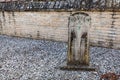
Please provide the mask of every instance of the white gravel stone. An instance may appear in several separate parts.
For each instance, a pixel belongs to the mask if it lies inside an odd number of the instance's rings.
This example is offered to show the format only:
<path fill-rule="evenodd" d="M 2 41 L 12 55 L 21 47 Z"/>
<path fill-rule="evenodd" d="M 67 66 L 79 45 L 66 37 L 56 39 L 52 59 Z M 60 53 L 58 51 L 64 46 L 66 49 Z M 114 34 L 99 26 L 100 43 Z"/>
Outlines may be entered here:
<path fill-rule="evenodd" d="M 90 50 L 90 63 L 95 66 L 97 66 L 97 72 L 92 72 L 74 71 L 64 71 L 54 68 L 57 67 L 61 64 L 66 60 L 67 52 L 67 44 L 65 43 L 60 42 L 56 42 L 41 40 L 37 40 L 21 38 L 11 37 L 1 35 L 0 38 L 0 76 L 0 80 L 99 80 L 100 75 L 102 74 L 110 71 L 114 71 L 115 73 L 120 74 L 120 50 L 116 50 L 103 48 L 97 47 L 91 47 Z"/>

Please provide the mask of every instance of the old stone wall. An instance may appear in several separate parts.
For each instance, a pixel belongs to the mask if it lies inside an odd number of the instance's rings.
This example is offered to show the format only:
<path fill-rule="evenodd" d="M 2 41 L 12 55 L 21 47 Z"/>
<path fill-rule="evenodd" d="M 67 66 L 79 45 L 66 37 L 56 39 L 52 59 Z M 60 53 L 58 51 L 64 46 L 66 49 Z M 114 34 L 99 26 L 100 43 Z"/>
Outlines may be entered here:
<path fill-rule="evenodd" d="M 0 12 L 0 33 L 3 34 L 13 36 L 25 37 L 37 39 L 47 39 L 51 40 L 62 41 L 67 42 L 68 38 L 68 17 L 70 16 L 71 12 Z M 91 26 L 89 30 L 90 32 L 90 41 L 91 45 L 97 46 L 101 46 L 113 48 L 120 48 L 119 44 L 120 44 L 119 40 L 120 40 L 120 20 L 120 12 L 84 12 L 87 13 L 91 18 Z M 74 11 L 73 13 L 75 13 Z"/>
<path fill-rule="evenodd" d="M 120 49 L 120 12 L 105 12 L 99 13 L 101 12 L 95 12 L 97 13 L 93 13 L 89 14 L 91 15 L 91 21 L 90 36 L 90 44 L 93 45 L 98 46 L 102 46 L 111 48 Z"/>
<path fill-rule="evenodd" d="M 68 19 L 69 13 L 64 12 L 58 13 L 60 12 L 13 12 L 15 13 L 9 12 L 10 13 L 6 12 L 5 12 L 3 16 L 3 13 L 1 12 L 0 16 L 1 26 L 1 30 L 0 28 L 1 34 L 5 34 L 13 36 L 26 37 L 40 39 L 49 39 L 61 41 L 67 41 L 67 35 Z"/>

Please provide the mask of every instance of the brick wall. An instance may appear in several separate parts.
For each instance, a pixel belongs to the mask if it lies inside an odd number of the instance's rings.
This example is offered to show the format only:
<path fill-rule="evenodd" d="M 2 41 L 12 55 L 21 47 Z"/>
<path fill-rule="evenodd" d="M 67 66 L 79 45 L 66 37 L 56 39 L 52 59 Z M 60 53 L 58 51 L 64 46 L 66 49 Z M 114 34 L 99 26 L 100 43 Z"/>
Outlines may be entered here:
<path fill-rule="evenodd" d="M 3 34 L 13 36 L 25 37 L 37 39 L 46 39 L 59 41 L 63 41 L 67 42 L 68 36 L 68 17 L 70 16 L 70 12 L 13 12 L 6 12 L 4 13 L 0 12 L 0 33 Z M 113 14 L 113 12 L 85 12 L 88 13 L 90 15 L 91 19 L 91 26 L 89 32 L 90 30 L 90 41 L 91 45 L 97 46 L 101 46 L 108 47 L 108 46 L 112 48 L 120 48 L 120 41 L 119 43 L 120 37 L 119 39 L 120 35 L 120 12 L 117 12 Z"/>
<path fill-rule="evenodd" d="M 91 25 L 92 23 L 90 30 L 90 41 L 91 45 L 98 46 L 102 46 L 111 48 L 120 49 L 120 12 L 113 12 L 115 13 L 111 12 L 105 12 L 99 13 L 101 12 L 96 12 L 94 13 L 90 13 L 91 19 Z"/>
<path fill-rule="evenodd" d="M 1 22 L 2 24 L 1 33 L 4 34 L 13 36 L 26 37 L 34 38 L 39 39 L 50 39 L 60 41 L 67 41 L 67 36 L 65 35 L 69 35 L 67 33 L 68 19 L 69 13 L 61 12 L 62 13 L 54 12 L 15 12 L 14 15 L 14 17 L 12 13 L 5 12 L 4 15 L 5 15 L 4 17 L 2 12 L 0 15 Z"/>

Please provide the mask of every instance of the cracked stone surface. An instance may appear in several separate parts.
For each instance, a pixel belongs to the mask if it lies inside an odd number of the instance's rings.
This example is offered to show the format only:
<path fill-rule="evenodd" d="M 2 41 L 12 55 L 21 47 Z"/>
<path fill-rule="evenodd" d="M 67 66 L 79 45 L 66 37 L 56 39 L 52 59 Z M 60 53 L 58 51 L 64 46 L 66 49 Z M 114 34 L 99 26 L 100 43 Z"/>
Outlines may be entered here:
<path fill-rule="evenodd" d="M 37 40 L 21 38 L 5 36 L 6 35 L 0 35 L 0 80 L 99 80 L 101 74 L 103 74 L 107 72 L 115 72 L 116 74 L 120 74 L 120 50 L 108 49 L 107 48 L 93 47 L 90 48 L 90 64 L 93 64 L 91 65 L 96 66 L 97 70 L 96 72 L 75 71 L 64 71 L 54 68 L 56 67 L 63 63 L 66 59 L 67 55 L 67 44 L 62 42 L 57 42 L 41 40 Z"/>

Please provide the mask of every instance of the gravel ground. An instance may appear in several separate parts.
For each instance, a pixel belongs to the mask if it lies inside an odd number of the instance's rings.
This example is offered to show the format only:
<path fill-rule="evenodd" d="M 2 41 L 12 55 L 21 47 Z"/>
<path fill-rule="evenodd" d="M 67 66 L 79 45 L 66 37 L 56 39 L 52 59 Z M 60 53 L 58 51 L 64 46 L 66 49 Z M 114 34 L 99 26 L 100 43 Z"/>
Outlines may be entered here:
<path fill-rule="evenodd" d="M 60 42 L 56 42 L 40 40 L 27 39 L 23 38 L 10 37 L 1 35 L 0 38 L 0 76 L 0 80 L 99 80 L 99 76 L 107 72 L 114 72 L 118 74 L 120 74 L 120 50 L 116 50 L 103 48 L 95 47 L 91 47 L 90 52 L 91 61 L 90 63 L 98 68 L 97 72 L 93 72 L 75 71 L 64 71 L 54 68 L 56 67 L 63 63 L 66 59 L 67 48 L 67 44 L 65 43 Z"/>

